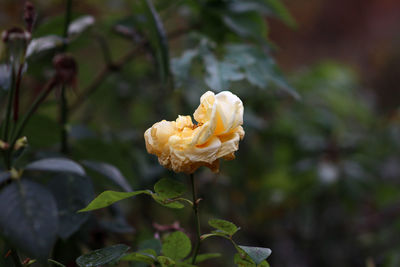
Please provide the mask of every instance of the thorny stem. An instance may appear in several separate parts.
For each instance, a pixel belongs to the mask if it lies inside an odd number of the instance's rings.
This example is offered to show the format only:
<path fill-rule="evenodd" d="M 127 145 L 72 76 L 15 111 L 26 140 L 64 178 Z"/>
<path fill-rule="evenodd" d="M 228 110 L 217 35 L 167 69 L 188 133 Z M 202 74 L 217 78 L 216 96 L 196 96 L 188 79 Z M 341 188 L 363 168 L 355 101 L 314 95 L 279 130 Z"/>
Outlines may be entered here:
<path fill-rule="evenodd" d="M 192 264 L 195 264 L 197 255 L 199 251 L 201 239 L 200 238 L 201 234 L 200 225 L 200 220 L 198 210 L 198 200 L 197 200 L 195 184 L 194 177 L 194 176 L 193 172 L 190 176 L 192 189 L 193 203 L 193 207 L 195 220 L 196 234 L 196 241 L 195 246 L 193 252 L 192 260 Z"/>
<path fill-rule="evenodd" d="M 68 153 L 68 131 L 67 127 L 68 119 L 68 104 L 66 94 L 66 88 L 64 84 L 61 88 L 61 104 L 60 108 L 61 116 L 61 152 L 64 154 Z M 66 7 L 65 21 L 64 28 L 63 37 L 66 38 L 68 37 L 68 31 L 71 19 L 72 11 L 72 0 L 67 0 Z M 62 49 L 65 52 L 67 49 L 67 43 L 65 42 Z"/>

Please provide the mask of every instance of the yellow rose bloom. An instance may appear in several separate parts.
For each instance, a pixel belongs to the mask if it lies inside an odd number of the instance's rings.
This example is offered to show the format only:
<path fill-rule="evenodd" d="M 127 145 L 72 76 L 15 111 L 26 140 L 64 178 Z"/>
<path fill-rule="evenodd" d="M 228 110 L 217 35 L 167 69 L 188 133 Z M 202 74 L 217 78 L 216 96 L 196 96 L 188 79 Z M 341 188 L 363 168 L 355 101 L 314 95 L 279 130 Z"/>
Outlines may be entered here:
<path fill-rule="evenodd" d="M 244 136 L 244 131 L 241 125 L 243 124 L 243 103 L 237 96 L 228 91 L 224 91 L 215 95 L 213 92 L 208 91 L 200 97 L 200 105 L 194 113 L 194 119 L 199 123 L 194 125 L 190 116 L 180 116 L 174 121 L 168 121 L 164 120 L 155 124 L 145 132 L 144 136 L 146 144 L 146 148 L 148 152 L 157 156 L 161 165 L 176 172 L 192 173 L 201 166 L 209 167 L 213 172 L 218 172 L 219 168 L 219 158 L 230 160 L 234 159 L 234 152 L 238 150 L 239 142 Z"/>

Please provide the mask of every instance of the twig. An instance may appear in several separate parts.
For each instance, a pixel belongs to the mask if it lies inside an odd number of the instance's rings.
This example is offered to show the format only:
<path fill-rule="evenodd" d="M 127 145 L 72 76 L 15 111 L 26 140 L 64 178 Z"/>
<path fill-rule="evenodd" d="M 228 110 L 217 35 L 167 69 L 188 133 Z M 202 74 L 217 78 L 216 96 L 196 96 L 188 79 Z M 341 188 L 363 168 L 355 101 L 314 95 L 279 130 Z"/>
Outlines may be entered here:
<path fill-rule="evenodd" d="M 61 153 L 66 154 L 68 153 L 68 132 L 67 128 L 68 118 L 68 104 L 66 94 L 66 89 L 65 85 L 62 85 L 61 90 L 61 104 L 60 102 L 61 114 Z M 72 0 L 67 0 L 66 6 L 65 21 L 64 27 L 63 38 L 67 38 L 68 36 L 68 31 L 71 19 L 72 11 Z M 65 42 L 62 49 L 64 52 L 67 50 L 68 46 L 66 42 Z"/>
<path fill-rule="evenodd" d="M 94 79 L 92 83 L 82 90 L 82 93 L 78 96 L 76 101 L 70 106 L 70 113 L 76 112 L 89 96 L 93 94 L 107 77 L 107 76 L 115 71 L 120 69 L 126 64 L 132 60 L 141 50 L 150 44 L 149 41 L 142 41 L 139 43 L 126 54 L 117 61 L 111 64 L 105 66 L 97 75 Z M 177 38 L 188 32 L 189 28 L 182 28 L 184 29 L 179 29 L 167 35 L 169 40 Z"/>

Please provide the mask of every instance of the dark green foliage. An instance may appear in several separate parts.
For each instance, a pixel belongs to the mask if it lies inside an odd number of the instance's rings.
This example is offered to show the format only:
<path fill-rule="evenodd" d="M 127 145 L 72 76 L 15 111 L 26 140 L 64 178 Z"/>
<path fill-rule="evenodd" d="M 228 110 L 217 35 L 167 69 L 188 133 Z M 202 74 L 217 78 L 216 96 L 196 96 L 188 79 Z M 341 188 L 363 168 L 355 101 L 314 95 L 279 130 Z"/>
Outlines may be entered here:
<path fill-rule="evenodd" d="M 9 239 L 13 245 L 19 248 L 24 252 L 42 261 L 46 261 L 56 240 L 57 233 L 59 222 L 58 218 L 56 201 L 49 191 L 39 184 L 26 180 L 14 182 L 4 187 L 0 192 L 0 207 L 2 214 L 0 217 L 0 227 L 3 235 Z"/>
<path fill-rule="evenodd" d="M 128 246 L 122 244 L 118 244 L 113 246 L 93 251 L 87 254 L 80 256 L 76 261 L 77 264 L 81 267 L 94 267 L 99 266 L 113 262 L 114 262 L 120 259 L 129 248 Z"/>

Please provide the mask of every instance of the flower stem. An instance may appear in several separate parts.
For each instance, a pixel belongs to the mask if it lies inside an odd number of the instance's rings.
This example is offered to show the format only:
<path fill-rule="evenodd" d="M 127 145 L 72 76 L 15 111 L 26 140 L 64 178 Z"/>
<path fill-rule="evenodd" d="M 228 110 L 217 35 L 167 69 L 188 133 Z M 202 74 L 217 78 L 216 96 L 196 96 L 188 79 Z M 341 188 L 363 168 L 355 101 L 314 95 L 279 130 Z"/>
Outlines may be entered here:
<path fill-rule="evenodd" d="M 8 141 L 9 133 L 9 129 L 11 117 L 11 113 L 13 104 L 13 101 L 15 89 L 16 80 L 15 70 L 12 66 L 11 75 L 11 85 L 9 90 L 8 97 L 7 107 L 5 121 L 5 126 L 3 134 L 3 138 L 6 143 Z"/>
<path fill-rule="evenodd" d="M 63 154 L 67 154 L 69 150 L 68 147 L 68 131 L 67 127 L 68 119 L 68 102 L 67 102 L 65 86 L 62 86 L 61 93 L 61 127 L 62 125 L 61 132 L 61 151 Z"/>
<path fill-rule="evenodd" d="M 11 256 L 14 262 L 15 267 L 23 267 L 20 259 L 18 255 L 16 250 L 15 249 L 11 249 Z"/>
<path fill-rule="evenodd" d="M 61 151 L 63 154 L 67 154 L 69 149 L 68 148 L 68 132 L 67 128 L 68 118 L 68 103 L 66 95 L 66 88 L 64 84 L 61 89 L 61 101 L 60 105 L 61 119 Z M 72 0 L 67 0 L 66 3 L 66 9 L 63 36 L 65 39 L 68 38 L 68 31 L 71 20 L 72 12 Z M 67 42 L 64 42 L 62 49 L 65 53 L 68 47 Z"/>
<path fill-rule="evenodd" d="M 29 120 L 42 102 L 44 101 L 56 84 L 56 81 L 53 77 L 46 85 L 45 87 L 32 105 L 29 110 L 23 118 L 21 123 L 19 124 L 17 128 L 16 133 L 12 138 L 12 140 L 10 144 L 10 150 L 8 151 L 12 151 L 13 146 L 14 147 L 15 143 L 22 133 Z"/>
<path fill-rule="evenodd" d="M 194 174 L 190 174 L 191 184 L 192 188 L 193 204 L 193 208 L 195 220 L 196 234 L 196 241 L 195 246 L 193 252 L 192 260 L 192 264 L 195 264 L 198 253 L 199 251 L 201 238 L 200 240 L 201 233 L 200 226 L 200 220 L 198 210 L 198 203 L 196 193 L 195 183 L 194 178 Z"/>

